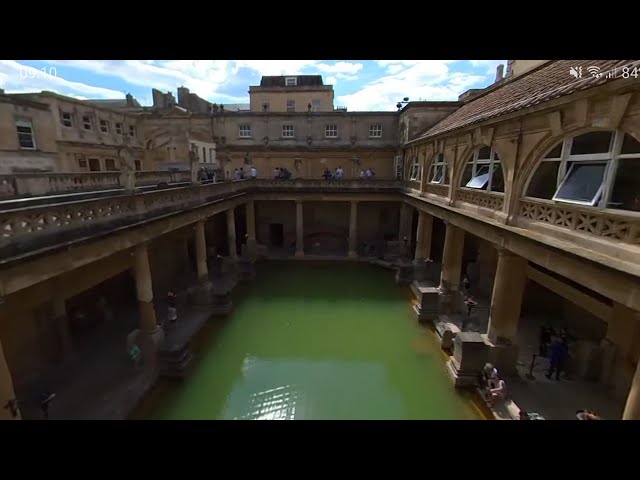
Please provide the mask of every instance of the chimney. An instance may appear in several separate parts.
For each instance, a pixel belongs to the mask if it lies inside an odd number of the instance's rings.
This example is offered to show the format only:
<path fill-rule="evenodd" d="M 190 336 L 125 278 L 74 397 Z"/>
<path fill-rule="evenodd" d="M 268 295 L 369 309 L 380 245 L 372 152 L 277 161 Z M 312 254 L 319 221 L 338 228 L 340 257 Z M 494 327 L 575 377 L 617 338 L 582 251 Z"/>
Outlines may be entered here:
<path fill-rule="evenodd" d="M 499 64 L 496 69 L 496 73 L 495 82 L 498 82 L 503 79 L 504 73 L 504 64 Z"/>
<path fill-rule="evenodd" d="M 132 107 L 134 106 L 132 94 L 128 93 L 126 95 L 126 103 L 128 107 Z"/>

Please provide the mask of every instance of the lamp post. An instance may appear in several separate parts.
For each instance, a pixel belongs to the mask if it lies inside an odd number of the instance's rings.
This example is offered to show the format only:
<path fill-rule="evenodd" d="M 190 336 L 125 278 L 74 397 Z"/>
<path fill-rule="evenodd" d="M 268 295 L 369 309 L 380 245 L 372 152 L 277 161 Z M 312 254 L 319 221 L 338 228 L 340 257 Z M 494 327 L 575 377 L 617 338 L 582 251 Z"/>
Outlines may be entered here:
<path fill-rule="evenodd" d="M 396 106 L 399 112 L 403 107 L 403 106 L 409 103 L 409 97 L 404 97 L 402 101 L 397 102 Z"/>

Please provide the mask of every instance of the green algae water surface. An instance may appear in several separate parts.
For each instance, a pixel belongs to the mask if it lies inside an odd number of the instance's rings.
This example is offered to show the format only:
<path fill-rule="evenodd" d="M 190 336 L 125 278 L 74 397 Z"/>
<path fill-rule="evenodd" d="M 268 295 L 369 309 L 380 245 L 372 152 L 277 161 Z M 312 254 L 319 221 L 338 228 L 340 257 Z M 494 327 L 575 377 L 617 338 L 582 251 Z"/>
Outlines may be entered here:
<path fill-rule="evenodd" d="M 234 310 L 228 319 L 213 319 L 200 337 L 195 368 L 183 383 L 160 385 L 141 408 L 143 418 L 154 419 L 477 419 L 479 415 L 468 400 L 455 391 L 444 370 L 444 357 L 431 333 L 416 322 L 410 306 L 408 288 L 395 286 L 392 271 L 364 264 L 327 264 L 283 261 L 257 264 L 257 279 L 234 293 Z"/>

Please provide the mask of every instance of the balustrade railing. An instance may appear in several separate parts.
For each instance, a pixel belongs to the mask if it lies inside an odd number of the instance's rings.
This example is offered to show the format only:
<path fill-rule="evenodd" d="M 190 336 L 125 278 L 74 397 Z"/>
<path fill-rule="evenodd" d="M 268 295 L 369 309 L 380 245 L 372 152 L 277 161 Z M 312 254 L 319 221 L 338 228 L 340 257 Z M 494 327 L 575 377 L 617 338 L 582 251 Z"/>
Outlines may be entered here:
<path fill-rule="evenodd" d="M 503 207 L 504 199 L 504 195 L 500 193 L 481 191 L 476 191 L 468 189 L 459 189 L 456 193 L 456 200 L 492 210 L 500 211 Z"/>
<path fill-rule="evenodd" d="M 557 204 L 553 201 L 529 198 L 525 198 L 520 201 L 519 208 L 519 215 L 524 219 L 595 236 L 624 242 L 636 245 L 640 244 L 640 212 L 627 212 L 618 210 L 604 209 L 567 204 Z"/>

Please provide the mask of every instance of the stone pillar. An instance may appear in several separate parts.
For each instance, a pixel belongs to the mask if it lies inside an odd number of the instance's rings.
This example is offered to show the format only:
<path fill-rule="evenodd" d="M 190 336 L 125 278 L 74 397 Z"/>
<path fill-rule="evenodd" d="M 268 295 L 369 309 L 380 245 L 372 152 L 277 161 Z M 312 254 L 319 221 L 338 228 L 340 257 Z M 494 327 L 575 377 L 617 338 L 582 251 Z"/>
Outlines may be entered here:
<path fill-rule="evenodd" d="M 617 302 L 613 302 L 613 306 L 608 322 L 606 336 L 602 343 L 602 363 L 599 377 L 603 383 L 612 388 L 615 398 L 625 398 L 633 381 L 638 360 L 640 356 L 640 313 Z"/>
<path fill-rule="evenodd" d="M 349 237 L 348 256 L 352 258 L 357 258 L 357 213 L 357 201 L 350 201 L 350 216 L 349 233 Z"/>
<path fill-rule="evenodd" d="M 411 231 L 412 207 L 402 201 L 401 205 L 400 214 L 398 239 L 401 241 L 406 237 L 408 238 Z"/>
<path fill-rule="evenodd" d="M 625 406 L 622 419 L 625 420 L 640 420 L 640 361 L 638 361 Z"/>
<path fill-rule="evenodd" d="M 527 260 L 504 249 L 500 249 L 493 289 L 488 329 L 488 339 L 493 343 L 513 342 L 516 336 L 523 297 L 527 279 Z"/>
<path fill-rule="evenodd" d="M 446 229 L 445 242 L 443 256 L 440 284 L 440 288 L 443 293 L 458 291 L 460 282 L 462 263 L 462 259 L 464 244 L 464 230 L 447 222 Z"/>
<path fill-rule="evenodd" d="M 12 376 L 4 354 L 2 343 L 0 342 L 0 420 L 12 420 L 10 419 L 20 420 L 21 416 L 14 389 Z"/>
<path fill-rule="evenodd" d="M 416 237 L 415 261 L 421 261 L 430 258 L 433 222 L 433 216 L 423 211 L 419 211 L 418 223 Z"/>
<path fill-rule="evenodd" d="M 257 253 L 256 232 L 255 207 L 255 202 L 252 200 L 247 202 L 246 207 L 246 218 L 247 226 L 246 224 L 247 236 L 247 249 L 248 253 L 251 258 L 255 258 Z"/>
<path fill-rule="evenodd" d="M 205 221 L 201 220 L 196 223 L 195 232 L 196 259 L 197 267 L 197 274 L 199 282 L 207 281 L 208 279 L 207 253 L 205 231 Z"/>
<path fill-rule="evenodd" d="M 304 256 L 304 243 L 303 204 L 300 200 L 296 204 L 296 249 L 295 256 L 300 257 Z"/>
<path fill-rule="evenodd" d="M 237 259 L 236 231 L 235 225 L 234 207 L 226 211 L 227 219 L 227 228 L 229 248 L 230 257 L 233 259 Z"/>
<path fill-rule="evenodd" d="M 487 342 L 492 347 L 489 353 L 489 360 L 502 373 L 515 373 L 518 355 L 518 347 L 516 343 L 516 336 L 521 310 L 522 301 L 527 280 L 527 260 L 504 249 L 500 249 L 493 289 L 489 319 L 488 332 L 486 336 Z"/>
<path fill-rule="evenodd" d="M 54 323 L 58 339 L 58 343 L 60 350 L 60 356 L 63 358 L 71 352 L 72 348 L 72 342 L 69 330 L 69 322 L 67 314 L 65 297 L 58 291 L 53 298 L 53 305 Z"/>
<path fill-rule="evenodd" d="M 147 246 L 145 245 L 140 245 L 135 248 L 135 263 L 134 267 L 137 295 L 142 330 L 147 333 L 152 333 L 159 329 L 156 319 L 155 309 L 153 303 L 152 279 L 150 269 Z"/>

